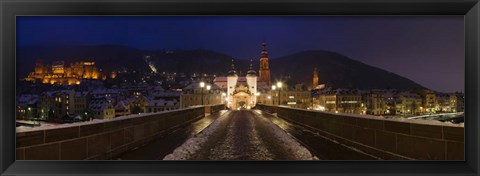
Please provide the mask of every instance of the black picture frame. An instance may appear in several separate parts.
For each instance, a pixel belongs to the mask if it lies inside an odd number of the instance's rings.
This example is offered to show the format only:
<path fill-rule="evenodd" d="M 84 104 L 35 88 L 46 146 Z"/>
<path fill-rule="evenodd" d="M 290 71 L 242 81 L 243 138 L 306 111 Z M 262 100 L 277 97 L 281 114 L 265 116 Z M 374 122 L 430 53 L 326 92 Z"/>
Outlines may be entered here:
<path fill-rule="evenodd" d="M 479 62 L 480 5 L 477 0 L 318 0 L 279 0 L 275 1 L 259 0 L 206 0 L 202 1 L 188 0 L 162 0 L 158 1 L 146 0 L 107 0 L 101 1 L 81 0 L 0 0 L 1 17 L 0 26 L 1 39 L 0 80 L 1 89 L 0 94 L 0 134 L 1 138 L 0 147 L 0 172 L 4 175 L 150 175 L 267 175 L 424 175 L 463 175 L 468 176 L 479 175 L 480 138 L 478 129 L 480 126 L 478 118 L 479 112 Z M 466 103 L 465 134 L 465 161 L 320 161 L 316 162 L 304 161 L 258 161 L 254 162 L 228 161 L 73 161 L 15 161 L 15 54 L 15 18 L 19 15 L 465 15 L 465 65 L 465 99 Z"/>

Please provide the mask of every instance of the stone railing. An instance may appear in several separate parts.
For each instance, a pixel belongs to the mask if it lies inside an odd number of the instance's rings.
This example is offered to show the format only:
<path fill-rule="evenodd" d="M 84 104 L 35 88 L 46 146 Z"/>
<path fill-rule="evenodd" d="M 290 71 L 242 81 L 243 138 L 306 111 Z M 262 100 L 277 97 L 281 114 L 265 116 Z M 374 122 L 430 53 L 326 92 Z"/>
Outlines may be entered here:
<path fill-rule="evenodd" d="M 212 113 L 219 112 L 221 110 L 225 110 L 226 108 L 224 104 L 219 104 L 217 105 L 212 105 L 208 107 L 210 107 L 209 112 L 206 113 Z"/>
<path fill-rule="evenodd" d="M 164 134 L 170 130 L 189 123 L 200 118 L 204 117 L 206 108 L 202 106 L 195 107 L 149 114 L 132 115 L 121 117 L 106 121 L 94 121 L 60 125 L 61 126 L 44 127 L 18 130 L 16 134 L 16 156 L 17 160 L 58 160 L 111 159 L 126 151 L 143 145 Z M 216 106 L 207 106 L 215 111 L 221 108 Z"/>
<path fill-rule="evenodd" d="M 377 157 L 381 159 L 394 159 L 439 160 L 464 160 L 464 128 L 462 125 L 450 124 L 434 121 L 399 119 L 386 119 L 382 117 L 363 115 L 357 115 L 306 110 L 279 106 L 258 105 L 258 109 L 275 113 L 279 117 L 291 122 L 313 129 L 323 136 L 366 153 Z M 335 149 L 325 149 L 331 152 L 335 152 Z"/>

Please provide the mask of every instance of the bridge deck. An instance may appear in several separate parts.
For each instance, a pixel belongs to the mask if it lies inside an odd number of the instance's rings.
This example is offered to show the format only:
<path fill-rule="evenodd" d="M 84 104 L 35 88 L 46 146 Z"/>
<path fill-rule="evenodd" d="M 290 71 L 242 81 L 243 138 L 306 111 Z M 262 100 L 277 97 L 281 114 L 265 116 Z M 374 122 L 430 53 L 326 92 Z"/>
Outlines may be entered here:
<path fill-rule="evenodd" d="M 190 139 L 181 146 L 176 149 L 174 153 L 164 158 L 168 160 L 174 159 L 201 160 L 302 160 L 315 159 L 310 152 L 284 131 L 261 114 L 255 112 L 250 110 L 244 110 L 240 111 L 231 111 L 220 117 L 211 125 L 200 134 Z"/>
<path fill-rule="evenodd" d="M 116 158 L 120 160 L 160 160 L 168 154 L 172 152 L 175 148 L 179 146 L 188 139 L 192 137 L 197 134 L 204 129 L 214 121 L 225 113 L 224 111 L 220 113 L 215 113 L 211 115 L 205 117 L 188 125 L 182 127 L 170 132 L 150 143 L 141 147 L 125 152 L 124 154 Z"/>
<path fill-rule="evenodd" d="M 124 154 L 119 159 L 145 159 L 190 160 L 300 160 L 317 159 L 304 147 L 291 136 L 265 116 L 261 112 L 257 112 L 248 110 L 240 111 L 226 111 L 208 116 L 200 120 L 173 132 L 154 142 Z M 169 152 L 170 155 L 166 156 Z"/>

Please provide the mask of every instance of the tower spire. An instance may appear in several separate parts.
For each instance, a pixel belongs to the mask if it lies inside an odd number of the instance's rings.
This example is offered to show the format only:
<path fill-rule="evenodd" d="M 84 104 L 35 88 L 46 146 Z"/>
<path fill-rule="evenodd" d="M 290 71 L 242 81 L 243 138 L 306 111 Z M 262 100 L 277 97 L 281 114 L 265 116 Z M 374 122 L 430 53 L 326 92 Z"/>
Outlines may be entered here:
<path fill-rule="evenodd" d="M 234 59 L 232 59 L 231 69 L 228 73 L 228 76 L 237 76 L 237 75 L 234 64 Z"/>
<path fill-rule="evenodd" d="M 252 65 L 253 59 L 250 59 L 250 68 L 248 69 L 253 70 L 253 63 Z"/>
<path fill-rule="evenodd" d="M 259 72 L 259 80 L 265 82 L 269 87 L 270 85 L 270 73 L 268 57 L 268 53 L 266 48 L 266 44 L 264 41 L 262 44 L 262 48 L 260 61 Z"/>
<path fill-rule="evenodd" d="M 263 41 L 262 46 L 261 58 L 268 58 L 268 53 L 266 47 L 266 43 L 264 42 Z"/>
<path fill-rule="evenodd" d="M 247 76 L 256 76 L 256 73 L 254 69 L 253 71 L 253 63 L 252 65 L 253 59 L 251 59 L 250 62 L 250 66 L 248 72 L 247 71 Z"/>

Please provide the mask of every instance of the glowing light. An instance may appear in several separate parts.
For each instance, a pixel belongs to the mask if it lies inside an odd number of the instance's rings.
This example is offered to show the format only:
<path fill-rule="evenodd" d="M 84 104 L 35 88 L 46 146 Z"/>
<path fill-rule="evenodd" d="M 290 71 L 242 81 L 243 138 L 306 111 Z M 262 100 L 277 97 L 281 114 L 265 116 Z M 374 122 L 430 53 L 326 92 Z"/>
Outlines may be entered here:
<path fill-rule="evenodd" d="M 200 86 L 201 88 L 205 87 L 205 82 L 200 82 Z"/>
<path fill-rule="evenodd" d="M 316 110 L 325 111 L 325 107 L 320 105 L 316 108 L 315 107 Z"/>
<path fill-rule="evenodd" d="M 341 103 L 346 103 L 355 104 L 359 102 L 355 101 L 341 101 Z M 362 106 L 363 108 L 363 103 Z"/>
<path fill-rule="evenodd" d="M 271 99 L 271 96 L 266 97 L 269 99 Z"/>
<path fill-rule="evenodd" d="M 157 70 L 155 66 L 153 66 L 155 65 L 151 63 L 153 62 L 148 62 L 147 61 L 148 65 L 152 71 L 152 72 L 156 74 L 157 72 Z"/>
<path fill-rule="evenodd" d="M 274 85 L 272 85 L 272 90 L 276 90 L 276 86 Z"/>
<path fill-rule="evenodd" d="M 208 84 L 206 87 L 207 90 L 210 90 L 211 88 L 210 84 L 209 86 Z"/>
<path fill-rule="evenodd" d="M 277 87 L 280 88 L 282 87 L 282 82 L 277 82 Z"/>

